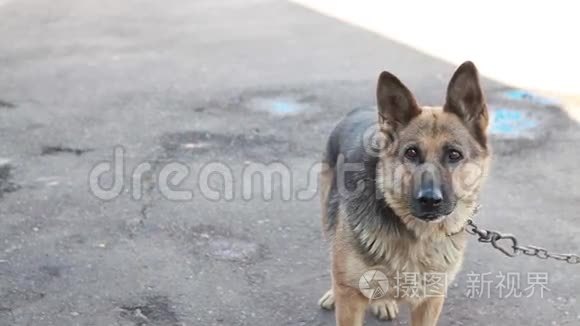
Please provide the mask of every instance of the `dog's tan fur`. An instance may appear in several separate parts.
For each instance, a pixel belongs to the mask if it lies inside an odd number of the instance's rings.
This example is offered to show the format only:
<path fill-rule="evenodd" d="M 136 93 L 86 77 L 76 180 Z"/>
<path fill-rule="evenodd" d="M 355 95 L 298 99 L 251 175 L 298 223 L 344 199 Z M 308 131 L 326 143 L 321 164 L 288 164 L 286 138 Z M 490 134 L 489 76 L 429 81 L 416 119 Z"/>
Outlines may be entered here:
<path fill-rule="evenodd" d="M 487 111 L 482 97 L 479 102 L 471 89 L 463 89 L 451 80 L 446 108 L 414 107 L 414 98 L 408 97 L 408 104 L 411 108 L 409 117 L 380 114 L 378 125 L 379 134 L 386 143 L 391 136 L 391 142 L 381 149 L 376 170 L 376 186 L 379 193 L 384 195 L 384 200 L 404 225 L 404 230 L 391 229 L 387 226 L 370 229 L 363 224 L 353 226 L 347 222 L 348 213 L 343 204 L 339 203 L 332 232 L 327 234 L 331 242 L 332 278 L 332 287 L 320 300 L 319 304 L 326 309 L 335 308 L 337 325 L 342 326 L 362 325 L 369 301 L 359 290 L 359 280 L 364 273 L 370 270 L 380 270 L 387 275 L 389 287 L 387 293 L 379 299 L 371 303 L 371 312 L 381 319 L 393 319 L 398 313 L 398 302 L 410 303 L 412 326 L 435 326 L 442 309 L 444 297 L 413 296 L 401 297 L 397 289 L 398 277 L 405 273 L 413 273 L 420 276 L 430 273 L 444 273 L 447 277 L 446 284 L 452 282 L 461 266 L 466 245 L 466 235 L 462 231 L 467 221 L 473 214 L 483 177 L 487 174 L 490 158 L 485 131 L 487 124 Z M 401 147 L 410 141 L 420 142 L 428 155 L 439 155 L 443 144 L 451 141 L 460 143 L 465 153 L 466 163 L 459 166 L 453 172 L 456 177 L 475 179 L 470 184 L 469 191 L 459 194 L 454 211 L 436 223 L 428 223 L 413 216 L 410 210 L 406 191 L 392 192 L 393 188 L 408 189 L 412 166 L 403 164 L 398 158 Z M 324 226 L 329 224 L 329 197 L 336 171 L 333 167 L 325 166 L 320 177 L 321 191 L 322 217 Z M 467 79 L 479 89 L 476 68 L 470 63 L 458 70 L 456 79 L 476 77 L 475 81 Z M 483 111 L 476 116 L 463 115 L 455 110 L 465 110 L 474 103 L 483 105 Z M 381 110 L 381 80 L 378 81 L 379 114 Z M 453 103 L 455 92 L 460 92 L 459 104 Z M 408 119 L 402 126 L 392 119 Z M 419 288 L 420 293 L 429 293 L 429 289 Z M 473 163 L 479 169 L 472 169 L 467 163 Z M 419 283 L 420 288 L 428 285 Z"/>

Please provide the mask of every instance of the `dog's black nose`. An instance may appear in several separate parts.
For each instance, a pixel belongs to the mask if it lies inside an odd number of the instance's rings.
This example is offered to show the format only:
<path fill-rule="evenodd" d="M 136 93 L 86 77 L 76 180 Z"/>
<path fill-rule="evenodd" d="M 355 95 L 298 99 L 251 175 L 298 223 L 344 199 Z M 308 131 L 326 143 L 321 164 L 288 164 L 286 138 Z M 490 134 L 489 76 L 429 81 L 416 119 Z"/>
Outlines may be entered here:
<path fill-rule="evenodd" d="M 417 200 L 420 205 L 422 210 L 429 211 L 437 208 L 443 202 L 443 197 L 440 189 L 431 187 L 426 189 L 420 189 L 417 195 Z"/>
<path fill-rule="evenodd" d="M 412 202 L 412 210 L 414 215 L 419 218 L 427 220 L 432 220 L 444 215 L 448 212 L 448 209 L 439 176 L 434 170 L 424 170 L 416 180 L 414 194 Z"/>

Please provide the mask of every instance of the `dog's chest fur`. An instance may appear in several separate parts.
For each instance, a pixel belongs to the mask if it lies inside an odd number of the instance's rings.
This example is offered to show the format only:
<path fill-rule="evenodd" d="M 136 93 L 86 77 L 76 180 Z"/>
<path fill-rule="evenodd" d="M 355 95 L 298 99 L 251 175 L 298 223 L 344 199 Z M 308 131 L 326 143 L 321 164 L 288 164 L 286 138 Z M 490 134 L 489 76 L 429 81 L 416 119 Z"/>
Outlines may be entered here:
<path fill-rule="evenodd" d="M 459 234 L 443 238 L 437 237 L 433 237 L 417 238 L 406 233 L 382 233 L 382 228 L 375 230 L 362 230 L 358 232 L 357 241 L 361 247 L 359 250 L 363 255 L 366 262 L 372 265 L 383 265 L 391 269 L 403 272 L 445 272 L 452 268 L 461 261 L 464 249 L 465 238 L 463 234 Z M 356 227 L 354 232 L 357 232 Z"/>
<path fill-rule="evenodd" d="M 358 283 L 361 276 L 369 270 L 379 270 L 388 277 L 389 291 L 384 298 L 395 298 L 409 302 L 420 301 L 420 294 L 431 293 L 435 290 L 428 283 L 435 277 L 443 278 L 443 284 L 436 285 L 440 291 L 445 291 L 446 287 L 452 282 L 462 263 L 466 240 L 464 232 L 449 236 L 441 236 L 437 234 L 418 237 L 399 222 L 397 216 L 389 216 L 389 210 L 378 209 L 379 214 L 370 214 L 357 219 L 357 212 L 344 207 L 341 213 L 345 223 L 341 226 L 341 237 L 350 238 L 347 242 L 355 245 L 356 250 L 350 252 L 350 257 L 346 258 L 345 271 L 353 285 Z M 418 296 L 408 295 L 410 291 Z"/>

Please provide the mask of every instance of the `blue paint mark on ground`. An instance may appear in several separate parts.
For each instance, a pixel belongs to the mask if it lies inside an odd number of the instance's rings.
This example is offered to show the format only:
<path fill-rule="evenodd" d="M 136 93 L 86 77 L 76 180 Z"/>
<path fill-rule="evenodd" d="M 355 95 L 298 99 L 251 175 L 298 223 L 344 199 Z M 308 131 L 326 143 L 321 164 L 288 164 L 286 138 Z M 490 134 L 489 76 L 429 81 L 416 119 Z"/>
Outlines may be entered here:
<path fill-rule="evenodd" d="M 273 100 L 270 107 L 270 111 L 271 111 L 276 114 L 280 114 L 283 115 L 297 113 L 295 112 L 301 111 L 301 108 L 297 106 L 295 102 L 286 101 L 282 100 Z"/>
<path fill-rule="evenodd" d="M 560 106 L 560 104 L 555 100 L 536 95 L 526 91 L 522 90 L 515 89 L 513 90 L 504 91 L 503 96 L 511 100 L 518 101 L 525 101 L 533 103 L 538 105 L 549 106 Z"/>
<path fill-rule="evenodd" d="M 295 98 L 288 96 L 283 96 L 279 97 L 257 97 L 250 99 L 246 104 L 254 110 L 270 113 L 277 116 L 287 116 L 299 114 L 300 112 L 308 110 L 312 108 L 312 106 L 306 103 L 301 102 Z"/>
<path fill-rule="evenodd" d="M 504 108 L 498 108 L 498 109 L 491 111 L 491 124 L 490 133 L 509 136 L 517 136 L 536 127 L 539 121 L 535 120 L 523 111 Z"/>

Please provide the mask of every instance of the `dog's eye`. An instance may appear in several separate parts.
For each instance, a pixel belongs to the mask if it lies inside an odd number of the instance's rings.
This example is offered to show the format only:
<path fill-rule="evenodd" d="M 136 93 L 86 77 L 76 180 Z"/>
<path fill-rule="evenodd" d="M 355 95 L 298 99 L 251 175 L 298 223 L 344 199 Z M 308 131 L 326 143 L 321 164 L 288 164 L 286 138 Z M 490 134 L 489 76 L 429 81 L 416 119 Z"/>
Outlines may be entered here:
<path fill-rule="evenodd" d="M 418 149 L 414 147 L 411 147 L 406 150 L 404 155 L 405 157 L 406 158 L 413 161 L 417 159 L 419 154 L 418 151 Z"/>
<path fill-rule="evenodd" d="M 448 157 L 451 162 L 457 162 L 464 158 L 463 157 L 463 156 L 459 151 L 455 150 L 450 150 L 448 153 Z"/>

